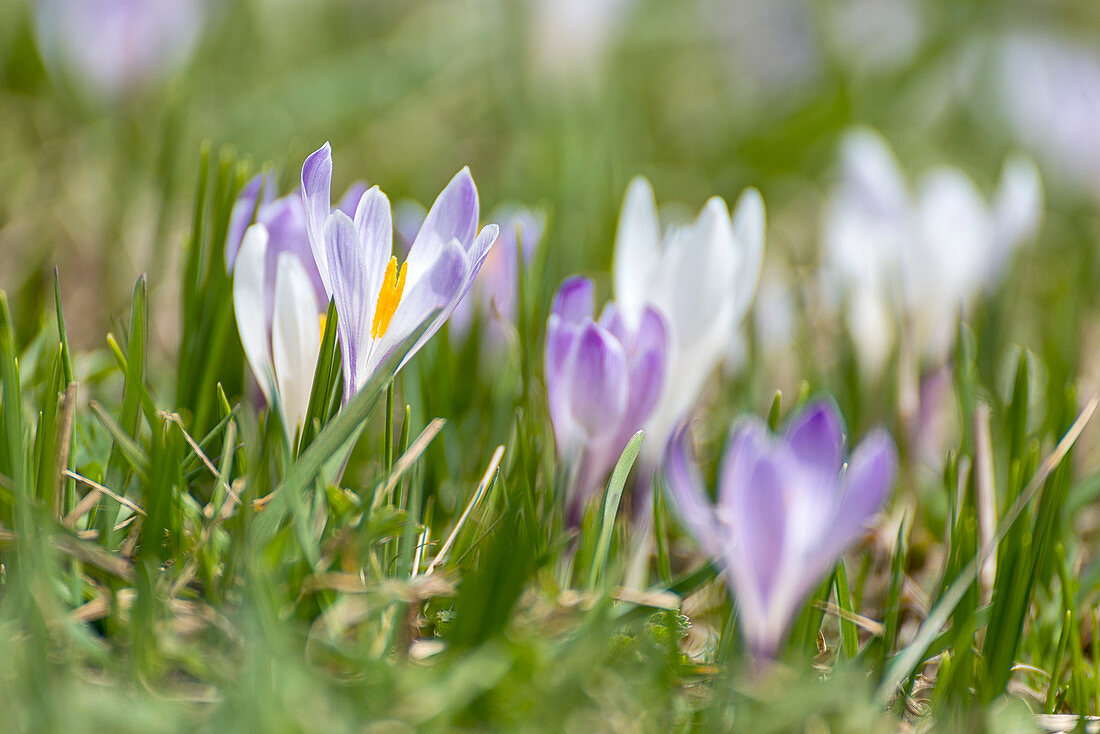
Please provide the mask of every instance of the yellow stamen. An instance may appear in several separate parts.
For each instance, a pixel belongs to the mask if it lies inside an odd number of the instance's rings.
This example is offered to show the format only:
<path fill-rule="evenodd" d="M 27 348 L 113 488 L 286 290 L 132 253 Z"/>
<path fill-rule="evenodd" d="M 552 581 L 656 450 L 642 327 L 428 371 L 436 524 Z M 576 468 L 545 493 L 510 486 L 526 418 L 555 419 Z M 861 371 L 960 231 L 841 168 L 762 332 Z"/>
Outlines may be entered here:
<path fill-rule="evenodd" d="M 323 341 L 327 323 L 327 313 L 320 313 L 319 316 L 319 323 L 321 339 Z"/>
<path fill-rule="evenodd" d="M 398 273 L 396 257 L 392 257 L 386 269 L 383 283 L 379 292 L 371 332 L 372 338 L 378 339 L 385 334 L 403 293 L 407 268 L 407 262 L 402 264 Z"/>

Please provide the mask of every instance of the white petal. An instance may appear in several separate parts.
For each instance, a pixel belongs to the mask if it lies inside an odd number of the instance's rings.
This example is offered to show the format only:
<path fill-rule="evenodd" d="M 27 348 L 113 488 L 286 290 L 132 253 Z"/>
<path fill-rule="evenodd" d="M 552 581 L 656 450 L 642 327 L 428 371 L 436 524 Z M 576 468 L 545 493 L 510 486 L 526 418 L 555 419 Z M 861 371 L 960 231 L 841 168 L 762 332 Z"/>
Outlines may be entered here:
<path fill-rule="evenodd" d="M 278 260 L 275 291 L 275 308 L 272 332 L 272 344 L 276 376 L 286 429 L 289 436 L 293 434 L 303 421 L 307 412 L 311 389 L 319 354 L 320 336 L 319 316 L 310 280 L 299 259 L 290 253 L 282 253 Z"/>
<path fill-rule="evenodd" d="M 648 299 L 649 286 L 657 263 L 660 257 L 660 230 L 654 194 L 651 184 L 643 177 L 638 175 L 629 184 L 622 206 L 614 245 L 613 268 L 613 283 L 616 299 L 630 324 L 636 324 Z"/>
<path fill-rule="evenodd" d="M 233 301 L 238 329 L 243 349 L 258 383 L 268 403 L 273 405 L 275 393 L 275 379 L 265 318 L 264 300 L 265 290 L 264 277 L 268 235 L 267 229 L 261 224 L 253 224 L 246 231 L 235 263 L 233 285 Z"/>
<path fill-rule="evenodd" d="M 993 235 L 991 218 L 984 200 L 971 179 L 957 169 L 941 168 L 930 172 L 922 179 L 919 195 L 920 238 L 914 242 L 902 266 L 910 307 L 916 315 L 933 312 L 939 307 L 954 311 L 966 303 L 981 290 L 992 268 L 993 258 Z"/>
<path fill-rule="evenodd" d="M 1017 245 L 1035 236 L 1041 219 L 1043 206 L 1043 191 L 1039 171 L 1031 160 L 1022 156 L 1012 156 L 1005 163 L 994 206 L 994 216 L 997 229 L 1001 258 L 1007 258 Z"/>
<path fill-rule="evenodd" d="M 734 295 L 734 320 L 739 322 L 753 300 L 762 267 L 765 239 L 766 220 L 764 202 L 758 190 L 749 187 L 741 194 L 736 205 L 732 223 L 734 240 L 739 256 L 733 291 Z"/>

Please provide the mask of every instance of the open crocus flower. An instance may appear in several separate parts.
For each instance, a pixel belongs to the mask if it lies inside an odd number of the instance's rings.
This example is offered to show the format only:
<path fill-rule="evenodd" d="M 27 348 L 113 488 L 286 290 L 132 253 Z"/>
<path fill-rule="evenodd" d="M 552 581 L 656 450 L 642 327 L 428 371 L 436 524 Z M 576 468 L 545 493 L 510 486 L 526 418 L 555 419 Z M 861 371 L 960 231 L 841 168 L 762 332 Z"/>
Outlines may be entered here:
<path fill-rule="evenodd" d="M 485 344 L 497 351 L 506 343 L 507 326 L 515 323 L 518 308 L 517 293 L 520 265 L 527 265 L 537 250 L 545 230 L 546 218 L 544 213 L 513 205 L 498 207 L 491 218 L 498 223 L 501 229 L 499 240 L 485 261 L 484 265 L 469 294 L 460 301 L 449 322 L 449 331 L 461 339 L 466 336 L 478 311 L 484 316 L 486 325 Z"/>
<path fill-rule="evenodd" d="M 606 305 L 598 321 L 594 321 L 594 291 L 592 281 L 582 277 L 566 278 L 556 294 L 548 321 L 545 351 L 545 374 L 548 404 L 560 457 L 571 467 L 572 476 L 566 494 L 567 521 L 573 526 L 579 523 L 586 501 L 597 492 L 601 481 L 613 467 L 631 436 L 645 424 L 660 396 L 666 375 L 668 334 L 664 318 L 652 307 L 644 307 L 641 319 L 632 326 L 612 301 Z"/>
<path fill-rule="evenodd" d="M 36 32 L 42 56 L 51 70 L 63 73 L 79 84 L 79 91 L 99 100 L 112 101 L 149 88 L 162 81 L 189 61 L 197 43 L 207 10 L 206 0 L 35 0 Z"/>
<path fill-rule="evenodd" d="M 859 129 L 849 133 L 842 144 L 842 177 L 829 199 L 824 220 L 825 276 L 836 300 L 846 302 L 848 325 L 865 371 L 877 374 L 895 345 L 897 323 L 908 330 L 915 355 L 941 363 L 952 345 L 957 317 L 983 293 L 995 287 L 1018 246 L 1035 235 L 1041 217 L 1042 191 L 1037 169 L 1026 159 L 1014 157 L 1007 160 L 993 205 L 987 205 L 971 179 L 956 169 L 941 167 L 926 174 L 912 194 L 887 143 L 871 130 Z"/>
<path fill-rule="evenodd" d="M 721 562 L 739 607 L 739 624 L 755 655 L 773 658 L 799 608 L 848 547 L 858 539 L 884 502 L 894 482 L 897 460 L 894 442 L 884 430 L 875 430 L 860 443 L 846 464 L 844 422 L 831 400 L 817 400 L 807 405 L 791 419 L 783 434 L 773 437 L 766 424 L 754 417 L 742 420 L 732 431 L 719 473 L 717 503 L 712 506 L 694 459 L 687 425 L 682 426 L 667 446 L 665 473 L 672 501 L 684 524 L 704 552 Z"/>
<path fill-rule="evenodd" d="M 278 249 L 264 224 L 253 224 L 245 233 L 234 263 L 233 300 L 238 330 L 247 359 L 268 404 L 278 406 L 288 439 L 292 440 L 305 419 L 320 347 L 322 310 L 309 270 L 313 261 L 292 248 Z"/>
<path fill-rule="evenodd" d="M 669 324 L 668 372 L 671 378 L 646 428 L 648 463 L 654 466 L 675 424 L 693 407 L 708 376 L 726 355 L 737 328 L 752 301 L 761 268 L 764 244 L 765 216 L 763 200 L 755 189 L 748 189 L 740 196 L 732 220 L 724 201 L 718 197 L 710 198 L 692 225 L 669 228 L 662 240 L 653 190 L 646 178 L 638 177 L 631 182 L 624 199 L 615 242 L 613 277 L 615 296 L 627 326 L 636 329 L 648 305 L 660 310 Z"/>
<path fill-rule="evenodd" d="M 478 231 L 479 207 L 477 190 L 467 168 L 458 173 L 435 201 L 400 268 L 392 252 L 393 227 L 389 200 L 376 186 L 363 194 L 352 217 L 330 205 L 332 164 L 331 149 L 327 143 L 306 159 L 301 173 L 308 236 L 325 290 L 333 296 L 339 317 L 338 330 L 343 362 L 345 403 L 366 384 L 381 362 L 425 323 L 429 325 L 399 363 L 399 370 L 444 323 L 471 285 L 497 237 L 498 226 L 491 224 Z"/>

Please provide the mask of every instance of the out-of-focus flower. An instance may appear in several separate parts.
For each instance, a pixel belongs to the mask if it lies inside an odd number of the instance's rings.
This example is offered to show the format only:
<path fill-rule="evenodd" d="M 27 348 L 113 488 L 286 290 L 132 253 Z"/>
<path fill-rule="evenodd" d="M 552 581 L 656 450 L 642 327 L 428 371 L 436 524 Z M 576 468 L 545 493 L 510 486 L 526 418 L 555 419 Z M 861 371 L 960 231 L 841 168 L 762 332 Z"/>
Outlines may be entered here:
<path fill-rule="evenodd" d="M 590 279 L 573 276 L 563 282 L 555 296 L 547 327 L 545 354 L 545 375 L 548 403 L 559 454 L 573 472 L 566 498 L 567 520 L 574 525 L 580 521 L 585 503 L 597 492 L 600 483 L 613 466 L 632 435 L 643 426 L 656 405 L 666 378 L 668 335 L 665 320 L 655 308 L 643 307 L 641 317 L 631 325 L 613 302 L 607 302 L 598 321 L 594 320 L 594 289 Z"/>
<path fill-rule="evenodd" d="M 912 0 L 841 0 L 825 7 L 825 29 L 832 44 L 837 61 L 849 68 L 863 73 L 876 74 L 888 73 L 904 66 L 911 62 L 919 49 L 925 34 L 920 4 Z"/>
<path fill-rule="evenodd" d="M 558 83 L 593 80 L 601 75 L 609 49 L 634 0 L 530 0 L 531 47 L 535 68 L 542 75 Z"/>
<path fill-rule="evenodd" d="M 206 0 L 36 0 L 36 33 L 43 58 L 51 69 L 70 78 L 79 85 L 81 91 L 91 98 L 110 102 L 155 86 L 185 65 L 193 53 L 199 38 L 207 10 Z"/>
<path fill-rule="evenodd" d="M 885 431 L 877 428 L 862 441 L 847 462 L 843 420 L 831 400 L 815 400 L 793 416 L 782 435 L 772 436 L 766 424 L 754 417 L 741 420 L 732 431 L 719 473 L 716 505 L 712 505 L 696 464 L 686 423 L 673 437 L 667 448 L 665 472 L 672 503 L 703 551 L 723 563 L 728 582 L 738 601 L 741 630 L 755 654 L 773 658 L 801 604 L 846 549 L 854 543 L 883 504 L 893 484 L 897 461 L 895 444 Z"/>
<path fill-rule="evenodd" d="M 1042 211 L 1042 191 L 1038 172 L 1030 160 L 1013 156 L 1006 162 L 994 203 L 986 204 L 973 181 L 958 169 L 941 167 L 924 174 L 915 193 L 911 192 L 887 144 L 876 132 L 858 128 L 844 138 L 841 155 L 842 176 L 826 204 L 823 235 L 826 283 L 833 298 L 847 304 L 848 326 L 865 371 L 877 375 L 896 342 L 898 323 L 908 331 L 915 355 L 941 362 L 952 345 L 956 319 L 978 296 L 996 286 L 1017 248 L 1036 234 Z"/>
<path fill-rule="evenodd" d="M 518 206 L 497 207 L 490 219 L 499 224 L 501 231 L 496 245 L 488 256 L 469 294 L 460 301 L 449 322 L 450 332 L 462 339 L 468 333 L 476 313 L 481 312 L 487 329 L 484 335 L 485 343 L 492 350 L 499 351 L 506 342 L 508 329 L 515 323 L 518 308 L 517 293 L 520 264 L 526 266 L 537 250 L 542 238 L 546 222 L 545 214 Z"/>
<path fill-rule="evenodd" d="M 332 162 L 330 145 L 326 144 L 306 159 L 301 173 L 308 237 L 326 292 L 332 294 L 336 306 L 344 374 L 344 398 L 346 402 L 367 383 L 381 362 L 425 323 L 429 325 L 401 360 L 399 370 L 445 322 L 472 283 L 499 234 L 496 224 L 489 224 L 478 232 L 479 208 L 477 190 L 467 168 L 459 172 L 437 198 L 411 246 L 407 259 L 399 268 L 393 253 L 392 220 L 389 199 L 375 186 L 360 198 L 353 217 L 338 208 L 333 211 L 330 201 Z"/>
<path fill-rule="evenodd" d="M 809 0 L 741 0 L 735 3 L 724 0 L 706 0 L 702 5 L 702 19 L 706 26 L 706 31 L 715 37 L 729 62 L 729 69 L 738 90 L 749 99 L 774 101 L 786 97 L 799 97 L 811 89 L 820 76 L 823 65 L 816 16 L 819 12 Z M 784 53 L 774 53 L 781 48 Z"/>
<path fill-rule="evenodd" d="M 288 439 L 292 441 L 306 414 L 319 352 L 321 331 L 319 302 L 307 266 L 312 265 L 312 258 L 291 249 L 276 250 L 265 224 L 251 225 L 245 233 L 234 263 L 233 300 L 237 324 L 243 348 L 253 373 L 268 404 L 278 406 Z M 267 268 L 273 260 L 274 270 Z"/>
<path fill-rule="evenodd" d="M 637 328 L 648 304 L 656 307 L 665 317 L 669 326 L 668 374 L 672 376 L 647 426 L 646 453 L 654 467 L 675 424 L 693 407 L 708 376 L 725 356 L 737 328 L 752 301 L 760 271 L 764 246 L 765 216 L 763 200 L 755 189 L 746 189 L 738 201 L 732 220 L 724 200 L 715 196 L 707 202 L 693 224 L 668 229 L 662 240 L 653 190 L 647 179 L 638 176 L 630 183 L 622 207 L 615 243 L 613 274 L 615 295 L 628 328 Z"/>
<path fill-rule="evenodd" d="M 1010 127 L 1022 144 L 1034 151 L 1043 164 L 1070 182 L 1088 187 L 1095 195 L 1100 193 L 1100 137 L 1095 133 L 1100 127 L 1100 57 L 1095 42 L 1082 43 L 1044 33 L 1029 33 L 1010 36 L 1002 41 L 997 52 L 993 85 L 999 107 Z"/>
<path fill-rule="evenodd" d="M 410 199 L 401 199 L 394 206 L 394 226 L 397 248 L 402 258 L 407 255 L 427 215 L 427 210 L 417 201 Z"/>

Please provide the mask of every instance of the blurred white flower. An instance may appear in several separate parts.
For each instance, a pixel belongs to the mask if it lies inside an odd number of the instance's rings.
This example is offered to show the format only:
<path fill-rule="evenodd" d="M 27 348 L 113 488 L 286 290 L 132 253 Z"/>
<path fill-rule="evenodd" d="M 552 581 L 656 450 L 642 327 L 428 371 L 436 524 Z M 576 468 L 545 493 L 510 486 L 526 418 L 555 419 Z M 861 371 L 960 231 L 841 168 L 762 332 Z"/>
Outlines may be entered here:
<path fill-rule="evenodd" d="M 635 0 L 531 0 L 529 6 L 531 45 L 536 71 L 555 82 L 564 83 L 594 79 L 600 75 L 610 48 Z"/>
<path fill-rule="evenodd" d="M 971 179 L 957 168 L 941 167 L 927 172 L 911 192 L 886 141 L 869 129 L 856 129 L 844 138 L 841 153 L 841 178 L 828 198 L 824 219 L 824 278 L 833 298 L 847 306 L 848 327 L 866 371 L 877 375 L 896 344 L 898 324 L 905 329 L 915 356 L 942 362 L 951 346 L 957 318 L 979 295 L 995 286 L 1018 246 L 1035 235 L 1042 211 L 1042 187 L 1035 166 L 1023 157 L 1012 157 L 1006 162 L 994 203 L 987 204 Z"/>
<path fill-rule="evenodd" d="M 1048 34 L 1031 33 L 1012 36 L 1003 40 L 998 48 L 994 87 L 999 107 L 1007 123 L 1020 142 L 1036 153 L 1042 163 L 1070 182 L 1088 187 L 1094 194 L 1100 195 L 1100 93 L 1100 54 L 1095 43 L 1077 43 Z"/>
<path fill-rule="evenodd" d="M 692 224 L 668 228 L 662 237 L 653 190 L 648 180 L 639 176 L 631 181 L 623 201 L 614 248 L 613 281 L 615 295 L 628 327 L 636 328 L 649 304 L 657 308 L 667 320 L 671 331 L 667 379 L 661 399 L 646 428 L 647 435 L 644 450 L 654 466 L 676 424 L 692 409 L 709 375 L 725 357 L 731 339 L 752 302 L 761 268 L 765 235 L 765 212 L 763 199 L 757 190 L 749 187 L 739 196 L 732 217 L 723 198 L 711 197 Z"/>
<path fill-rule="evenodd" d="M 39 47 L 46 64 L 53 72 L 67 77 L 77 85 L 81 93 L 92 99 L 110 102 L 156 85 L 181 68 L 190 58 L 198 41 L 206 12 L 206 0 L 37 0 L 35 25 Z"/>
<path fill-rule="evenodd" d="M 781 97 L 788 93 L 807 89 L 819 78 L 822 68 L 821 51 L 817 36 L 815 11 L 809 0 L 741 0 L 735 3 L 724 0 L 705 0 L 703 7 L 703 19 L 707 26 L 706 30 L 715 37 L 728 59 L 732 75 L 751 94 L 769 98 Z"/>
<path fill-rule="evenodd" d="M 825 27 L 838 61 L 849 68 L 868 73 L 888 72 L 904 66 L 912 60 L 919 48 L 924 36 L 924 29 L 919 5 L 913 0 L 842 0 L 826 5 Z"/>

